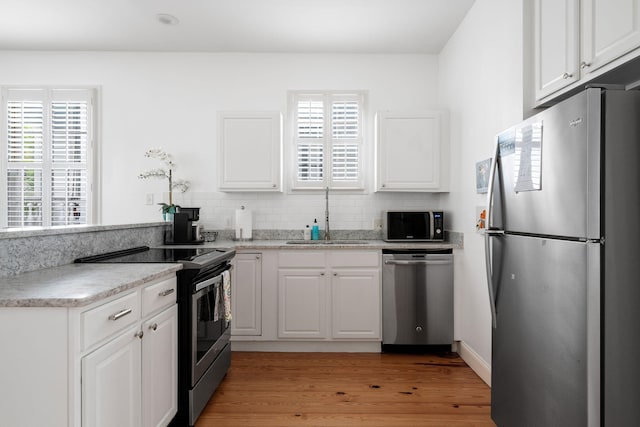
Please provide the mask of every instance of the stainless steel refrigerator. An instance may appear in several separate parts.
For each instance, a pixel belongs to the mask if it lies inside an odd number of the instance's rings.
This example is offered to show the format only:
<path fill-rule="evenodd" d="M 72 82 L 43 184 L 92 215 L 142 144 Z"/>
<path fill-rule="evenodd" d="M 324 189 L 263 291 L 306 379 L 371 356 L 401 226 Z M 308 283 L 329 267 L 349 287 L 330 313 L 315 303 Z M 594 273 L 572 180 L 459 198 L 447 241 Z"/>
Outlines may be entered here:
<path fill-rule="evenodd" d="M 640 92 L 590 88 L 547 109 L 498 135 L 490 174 L 488 224 L 485 236 L 489 298 L 493 317 L 492 350 L 492 418 L 499 427 L 519 426 L 640 426 Z"/>

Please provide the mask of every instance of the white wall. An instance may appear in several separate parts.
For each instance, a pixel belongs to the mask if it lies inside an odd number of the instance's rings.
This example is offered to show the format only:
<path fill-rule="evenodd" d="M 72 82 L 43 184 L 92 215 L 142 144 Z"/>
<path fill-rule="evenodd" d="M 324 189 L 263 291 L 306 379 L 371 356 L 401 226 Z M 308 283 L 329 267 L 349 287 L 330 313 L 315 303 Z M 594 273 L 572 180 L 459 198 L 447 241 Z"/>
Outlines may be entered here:
<path fill-rule="evenodd" d="M 280 228 L 297 229 L 324 215 L 324 195 L 258 194 L 228 194 L 216 192 L 216 113 L 221 110 L 257 110 L 280 111 L 286 116 L 287 90 L 368 90 L 369 112 L 381 110 L 428 109 L 437 108 L 437 57 L 432 55 L 322 55 L 170 53 L 125 53 L 103 52 L 77 53 L 47 52 L 0 52 L 0 85 L 100 85 L 102 97 L 102 145 L 101 150 L 103 223 L 128 223 L 160 220 L 159 206 L 145 206 L 145 194 L 154 193 L 155 202 L 162 201 L 167 181 L 138 180 L 137 175 L 142 171 L 160 166 L 156 160 L 142 157 L 148 148 L 160 147 L 172 153 L 177 164 L 176 177 L 191 180 L 192 188 L 175 202 L 179 204 L 201 207 L 201 223 L 207 228 L 231 228 L 234 209 L 244 204 L 254 211 L 254 227 L 264 229 Z M 385 195 L 368 193 L 363 195 L 331 195 L 332 227 L 336 229 L 371 229 L 381 210 L 392 207 L 437 208 L 440 196 L 423 194 Z M 369 114 L 366 125 L 369 133 L 366 168 L 371 179 L 373 168 L 373 114 Z"/>
<path fill-rule="evenodd" d="M 456 335 L 489 366 L 491 361 L 491 322 L 485 274 L 483 237 L 475 230 L 477 208 L 486 208 L 486 195 L 476 194 L 475 181 L 475 163 L 493 156 L 495 134 L 522 119 L 522 2 L 510 0 L 477 0 L 439 57 L 439 76 L 440 102 L 451 111 L 451 157 L 459 163 L 452 168 L 459 172 L 452 174 L 451 193 L 443 198 L 444 209 L 456 212 L 450 228 L 464 233 L 464 250 L 456 252 L 455 276 L 456 298 Z"/>

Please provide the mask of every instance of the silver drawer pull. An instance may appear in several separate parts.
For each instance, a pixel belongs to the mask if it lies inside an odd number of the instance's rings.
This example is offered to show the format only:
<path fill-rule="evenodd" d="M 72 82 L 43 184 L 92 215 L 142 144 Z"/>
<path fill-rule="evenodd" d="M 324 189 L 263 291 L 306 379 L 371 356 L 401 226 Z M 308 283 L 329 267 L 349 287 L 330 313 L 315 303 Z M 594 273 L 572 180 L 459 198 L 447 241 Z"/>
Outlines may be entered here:
<path fill-rule="evenodd" d="M 175 292 L 175 289 L 171 288 L 163 291 L 158 294 L 158 295 L 162 297 L 167 296 Z"/>
<path fill-rule="evenodd" d="M 114 320 L 112 321 L 118 320 L 118 319 L 131 313 L 132 311 L 132 309 L 126 309 L 114 314 L 111 315 L 107 318 L 110 320 Z"/>

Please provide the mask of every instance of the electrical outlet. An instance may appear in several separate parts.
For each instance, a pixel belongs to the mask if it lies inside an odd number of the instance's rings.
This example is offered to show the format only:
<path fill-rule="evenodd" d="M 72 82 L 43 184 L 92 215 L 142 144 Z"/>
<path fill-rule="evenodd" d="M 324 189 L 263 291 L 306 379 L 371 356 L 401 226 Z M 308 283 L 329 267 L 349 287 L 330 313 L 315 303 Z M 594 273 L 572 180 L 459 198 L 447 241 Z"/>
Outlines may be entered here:
<path fill-rule="evenodd" d="M 152 193 L 147 193 L 146 196 L 146 205 L 153 205 L 154 203 L 154 194 Z"/>
<path fill-rule="evenodd" d="M 374 218 L 373 222 L 373 226 L 374 230 L 377 230 L 382 228 L 382 220 L 379 218 Z"/>

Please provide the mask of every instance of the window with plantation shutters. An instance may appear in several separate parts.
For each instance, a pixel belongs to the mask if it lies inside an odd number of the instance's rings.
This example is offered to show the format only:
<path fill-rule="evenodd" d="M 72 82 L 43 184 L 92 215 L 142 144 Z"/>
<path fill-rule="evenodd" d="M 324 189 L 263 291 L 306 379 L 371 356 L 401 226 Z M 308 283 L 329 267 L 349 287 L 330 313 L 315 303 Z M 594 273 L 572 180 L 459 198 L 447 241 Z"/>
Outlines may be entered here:
<path fill-rule="evenodd" d="M 6 213 L 6 222 L 1 225 L 11 228 L 38 226 L 58 226 L 90 224 L 92 216 L 91 168 L 93 139 L 92 120 L 94 116 L 94 89 L 37 89 L 9 88 L 2 91 L 2 109 L 4 118 L 2 130 L 3 172 L 6 176 L 7 186 L 3 189 L 2 206 Z"/>
<path fill-rule="evenodd" d="M 307 93 L 297 92 L 292 94 L 291 99 L 294 121 L 295 174 L 293 188 L 306 189 L 331 187 L 359 189 L 363 188 L 362 167 L 362 121 L 364 101 L 364 93 Z"/>

